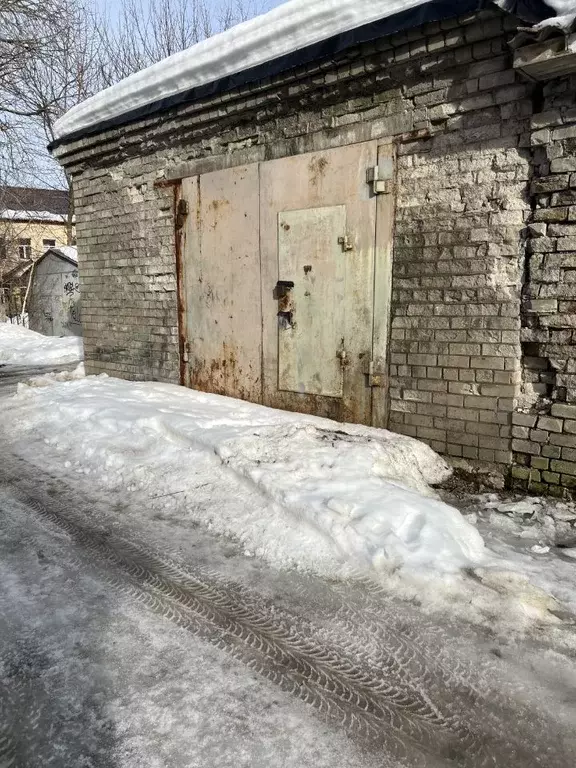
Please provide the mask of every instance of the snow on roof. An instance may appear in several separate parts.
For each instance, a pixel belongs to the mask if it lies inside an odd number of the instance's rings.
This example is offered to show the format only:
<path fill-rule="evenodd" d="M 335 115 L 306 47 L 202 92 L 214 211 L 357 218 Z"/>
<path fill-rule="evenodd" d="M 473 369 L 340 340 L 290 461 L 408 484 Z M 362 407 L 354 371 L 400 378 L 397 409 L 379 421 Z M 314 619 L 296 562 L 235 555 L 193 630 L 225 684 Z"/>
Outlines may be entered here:
<path fill-rule="evenodd" d="M 128 77 L 74 107 L 55 124 L 55 135 L 57 139 L 152 102 L 156 102 L 178 93 L 256 66 L 347 30 L 425 3 L 430 0 L 388 0 L 385 9 L 380 3 L 369 0 L 290 0 L 267 13 L 233 27 Z"/>
<path fill-rule="evenodd" d="M 573 43 L 569 36 L 576 31 L 576 10 L 572 13 L 559 16 L 547 19 L 529 28 L 521 28 L 518 33 L 510 43 L 512 48 L 518 48 L 524 45 L 536 42 L 542 43 L 549 39 L 563 35 L 567 38 L 567 47 L 573 46 Z"/>
<path fill-rule="evenodd" d="M 59 213 L 55 213 L 51 211 L 33 210 L 15 210 L 8 209 L 4 210 L 0 210 L 0 219 L 18 221 L 37 221 L 66 222 L 67 216 Z"/>
<path fill-rule="evenodd" d="M 76 246 L 59 246 L 57 247 L 51 247 L 46 250 L 43 255 L 44 257 L 49 253 L 53 253 L 66 259 L 72 262 L 77 265 L 78 263 L 78 254 Z"/>
<path fill-rule="evenodd" d="M 74 107 L 57 122 L 55 128 L 56 142 L 72 135 L 78 136 L 91 127 L 102 124 L 150 105 L 157 105 L 157 110 L 170 105 L 171 97 L 240 73 L 355 29 L 423 6 L 439 8 L 437 18 L 444 18 L 450 14 L 452 4 L 454 16 L 478 7 L 478 3 L 467 3 L 462 0 L 437 4 L 432 0 L 388 0 L 384 3 L 374 0 L 291 0 L 265 14 L 240 24 L 132 75 Z M 540 20 L 534 17 L 532 0 L 494 0 L 500 7 L 520 15 L 524 12 L 531 21 Z M 552 16 L 565 11 L 568 5 L 574 11 L 574 0 L 545 0 Z M 422 23 L 426 18 L 421 15 L 416 23 Z"/>

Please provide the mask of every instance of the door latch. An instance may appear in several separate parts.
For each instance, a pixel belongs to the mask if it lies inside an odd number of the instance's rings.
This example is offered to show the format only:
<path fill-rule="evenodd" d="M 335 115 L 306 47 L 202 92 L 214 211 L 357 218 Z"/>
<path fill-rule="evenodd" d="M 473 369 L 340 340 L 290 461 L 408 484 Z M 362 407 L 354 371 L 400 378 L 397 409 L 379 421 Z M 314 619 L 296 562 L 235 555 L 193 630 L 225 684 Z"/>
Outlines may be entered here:
<path fill-rule="evenodd" d="M 352 241 L 349 235 L 346 235 L 338 237 L 338 244 L 341 245 L 343 251 L 345 252 L 354 250 L 354 246 Z"/>
<path fill-rule="evenodd" d="M 294 287 L 294 281 L 289 281 L 279 280 L 275 287 L 273 295 L 278 302 L 278 310 L 277 314 L 279 327 L 285 330 L 296 327 L 292 316 L 294 307 L 293 302 L 292 291 Z"/>

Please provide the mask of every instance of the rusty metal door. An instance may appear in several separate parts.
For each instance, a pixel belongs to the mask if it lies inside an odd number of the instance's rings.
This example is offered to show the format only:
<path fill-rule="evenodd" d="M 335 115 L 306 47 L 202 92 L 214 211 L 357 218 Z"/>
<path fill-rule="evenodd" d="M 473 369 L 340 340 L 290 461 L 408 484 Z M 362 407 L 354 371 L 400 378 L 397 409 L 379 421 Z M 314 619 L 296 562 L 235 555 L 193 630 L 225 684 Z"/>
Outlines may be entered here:
<path fill-rule="evenodd" d="M 180 323 L 184 339 L 183 383 L 194 388 L 263 403 L 270 406 L 348 421 L 387 426 L 387 354 L 391 285 L 392 185 L 392 145 L 373 141 L 208 173 L 183 180 L 180 193 L 189 210 L 181 230 Z"/>
<path fill-rule="evenodd" d="M 261 403 L 261 308 L 259 234 L 259 191 L 258 164 L 182 179 L 181 197 L 187 201 L 188 213 L 183 227 L 181 293 L 184 304 L 186 384 L 197 389 Z"/>
<path fill-rule="evenodd" d="M 378 142 L 368 142 L 261 163 L 260 243 L 262 262 L 263 352 L 264 362 L 264 404 L 349 421 L 371 424 L 372 388 L 369 381 L 374 319 L 374 265 L 376 229 L 376 197 L 367 181 L 367 169 L 377 166 Z"/>

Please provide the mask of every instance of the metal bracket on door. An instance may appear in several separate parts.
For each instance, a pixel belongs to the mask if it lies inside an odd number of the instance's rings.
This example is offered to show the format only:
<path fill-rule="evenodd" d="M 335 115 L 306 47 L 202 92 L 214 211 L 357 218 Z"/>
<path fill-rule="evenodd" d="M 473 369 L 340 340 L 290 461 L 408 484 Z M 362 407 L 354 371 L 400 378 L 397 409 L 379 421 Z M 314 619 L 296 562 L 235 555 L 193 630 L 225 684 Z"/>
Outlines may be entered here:
<path fill-rule="evenodd" d="M 346 235 L 338 237 L 338 244 L 341 245 L 343 251 L 345 252 L 354 250 L 354 246 L 352 241 L 349 235 Z"/>
<path fill-rule="evenodd" d="M 343 369 L 349 366 L 350 362 L 347 352 L 343 345 L 342 345 L 338 351 L 337 350 L 336 357 L 340 360 L 340 365 Z"/>
<path fill-rule="evenodd" d="M 367 183 L 372 185 L 372 191 L 374 195 L 385 194 L 390 194 L 393 190 L 393 168 L 391 158 L 389 162 L 383 162 L 382 164 L 367 169 Z"/>
<path fill-rule="evenodd" d="M 370 361 L 365 371 L 365 375 L 367 375 L 369 387 L 384 387 L 386 383 L 386 373 L 379 370 L 375 370 L 375 366 L 374 361 Z"/>

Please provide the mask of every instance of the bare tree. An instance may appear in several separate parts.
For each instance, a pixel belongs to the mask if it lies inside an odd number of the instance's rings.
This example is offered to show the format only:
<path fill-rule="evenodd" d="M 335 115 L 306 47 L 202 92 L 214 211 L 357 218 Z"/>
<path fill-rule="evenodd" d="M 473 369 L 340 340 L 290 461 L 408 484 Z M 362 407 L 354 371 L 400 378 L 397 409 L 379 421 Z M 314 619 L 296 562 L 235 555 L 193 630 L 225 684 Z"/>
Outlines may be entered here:
<path fill-rule="evenodd" d="M 43 41 L 37 37 L 33 28 L 35 20 L 46 16 L 46 10 L 38 0 L 0 0 L 0 184 L 4 183 L 10 169 L 18 163 L 20 147 L 11 140 L 12 134 L 10 122 L 3 113 L 3 109 L 7 104 L 3 94 L 4 88 L 17 75 L 19 63 L 38 53 Z"/>
<path fill-rule="evenodd" d="M 102 24 L 101 33 L 106 47 L 107 73 L 111 84 L 127 76 L 207 38 L 253 16 L 265 6 L 257 0 L 171 0 L 150 0 L 146 5 L 137 0 L 122 0 L 116 24 Z"/>
<path fill-rule="evenodd" d="M 60 187 L 69 183 L 45 149 L 53 139 L 55 121 L 72 107 L 101 89 L 141 69 L 253 15 L 263 7 L 258 5 L 259 0 L 151 0 L 145 5 L 139 0 L 121 0 L 116 18 L 111 20 L 108 14 L 97 9 L 93 0 L 0 0 L 0 151 L 6 159 L 4 173 L 18 179 L 23 174 L 38 185 Z M 0 185 L 4 181 L 0 167 Z"/>
<path fill-rule="evenodd" d="M 47 8 L 38 0 L 0 0 L 0 83 L 16 71 L 20 55 L 26 56 L 39 48 L 39 41 L 35 36 L 30 26 L 36 19 L 47 16 Z"/>

